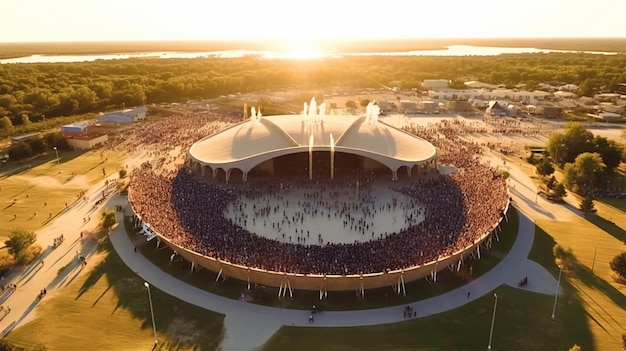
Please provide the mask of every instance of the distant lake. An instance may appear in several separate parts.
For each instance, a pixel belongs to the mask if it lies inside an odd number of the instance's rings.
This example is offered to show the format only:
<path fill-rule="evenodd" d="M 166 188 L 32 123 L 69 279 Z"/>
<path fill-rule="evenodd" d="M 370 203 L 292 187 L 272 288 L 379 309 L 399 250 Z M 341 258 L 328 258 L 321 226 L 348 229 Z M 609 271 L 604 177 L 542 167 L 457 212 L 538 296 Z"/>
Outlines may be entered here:
<path fill-rule="evenodd" d="M 503 54 L 538 53 L 550 53 L 554 52 L 565 53 L 574 53 L 578 51 L 509 47 L 490 47 L 463 45 L 453 45 L 439 50 L 422 50 L 398 52 L 376 52 L 338 53 L 306 52 L 303 56 L 302 52 L 260 51 L 240 50 L 215 51 L 199 52 L 162 52 L 85 55 L 34 55 L 16 58 L 0 59 L 0 64 L 21 63 L 50 63 L 73 62 L 86 62 L 98 60 L 108 60 L 138 58 L 153 58 L 157 59 L 178 58 L 200 58 L 204 57 L 223 58 L 234 58 L 248 56 L 257 56 L 264 59 L 306 59 L 326 57 L 363 56 L 495 56 Z M 584 53 L 610 55 L 617 54 L 614 52 L 583 51 Z"/>

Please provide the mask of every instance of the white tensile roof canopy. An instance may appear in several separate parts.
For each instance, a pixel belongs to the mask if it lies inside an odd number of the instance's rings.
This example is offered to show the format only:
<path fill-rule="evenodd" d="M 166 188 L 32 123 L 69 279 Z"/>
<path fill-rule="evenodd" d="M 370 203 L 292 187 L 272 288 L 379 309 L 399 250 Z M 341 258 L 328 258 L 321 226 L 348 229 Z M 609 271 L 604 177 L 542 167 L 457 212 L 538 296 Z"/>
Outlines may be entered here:
<path fill-rule="evenodd" d="M 247 172 L 262 162 L 276 157 L 294 153 L 314 151 L 330 151 L 350 153 L 374 159 L 395 171 L 402 166 L 412 166 L 432 160 L 436 154 L 434 146 L 425 140 L 379 121 L 377 116 L 364 116 L 325 115 L 315 116 L 289 115 L 254 117 L 204 138 L 192 145 L 189 151 L 190 156 L 199 163 L 226 170 L 237 169 Z"/>

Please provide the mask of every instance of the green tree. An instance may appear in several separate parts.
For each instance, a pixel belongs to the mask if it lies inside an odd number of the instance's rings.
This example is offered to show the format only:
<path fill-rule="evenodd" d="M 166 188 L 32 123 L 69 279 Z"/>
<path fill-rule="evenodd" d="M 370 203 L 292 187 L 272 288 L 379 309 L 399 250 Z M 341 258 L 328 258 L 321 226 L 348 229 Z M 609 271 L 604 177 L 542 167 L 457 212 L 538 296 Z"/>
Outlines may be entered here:
<path fill-rule="evenodd" d="M 22 114 L 21 117 L 21 124 L 25 126 L 27 126 L 31 124 L 30 117 L 26 114 Z"/>
<path fill-rule="evenodd" d="M 595 136 L 594 141 L 595 146 L 597 151 L 600 155 L 603 161 L 606 166 L 606 170 L 611 172 L 617 167 L 618 167 L 621 161 L 624 148 L 616 142 L 607 138 L 600 136 Z"/>
<path fill-rule="evenodd" d="M 572 249 L 568 247 L 569 248 L 564 248 L 563 246 L 559 244 L 555 244 L 553 248 L 553 255 L 561 264 L 568 265 L 568 267 L 573 260 L 574 256 Z"/>
<path fill-rule="evenodd" d="M 33 156 L 33 153 L 28 143 L 20 142 L 11 146 L 8 151 L 9 159 L 12 161 L 17 161 L 25 159 Z"/>
<path fill-rule="evenodd" d="M 624 334 L 622 334 L 622 345 L 625 351 L 626 349 L 626 333 Z"/>
<path fill-rule="evenodd" d="M 621 276 L 622 278 L 626 278 L 626 252 L 622 252 L 616 256 L 611 260 L 609 264 L 611 269 Z"/>
<path fill-rule="evenodd" d="M 119 174 L 119 178 L 122 179 L 126 178 L 127 174 L 127 172 L 124 168 L 120 169 Z"/>
<path fill-rule="evenodd" d="M 558 183 L 555 187 L 552 194 L 555 200 L 560 201 L 564 200 L 563 199 L 567 194 L 565 187 L 562 183 Z"/>
<path fill-rule="evenodd" d="M 5 135 L 9 136 L 13 134 L 15 129 L 13 124 L 11 120 L 8 116 L 5 116 L 0 119 L 0 125 Z"/>
<path fill-rule="evenodd" d="M 568 162 L 573 162 L 577 156 L 585 152 L 592 152 L 596 150 L 593 133 L 584 128 L 583 124 L 577 123 L 568 123 L 563 133 L 555 133 L 551 135 L 548 143 L 547 150 L 556 164 L 561 166 Z"/>
<path fill-rule="evenodd" d="M 568 189 L 572 189 L 577 188 L 579 193 L 586 195 L 591 193 L 598 179 L 598 175 L 605 167 L 599 154 L 595 153 L 583 153 L 576 157 L 574 163 L 569 163 L 565 165 L 565 174 L 564 183 Z"/>
<path fill-rule="evenodd" d="M 105 210 L 101 215 L 101 223 L 102 227 L 108 230 L 109 229 L 114 225 L 117 223 L 117 219 L 115 211 L 109 210 Z"/>
<path fill-rule="evenodd" d="M 545 177 L 553 173 L 555 169 L 549 159 L 544 157 L 537 165 L 536 168 L 536 173 L 542 177 Z"/>
<path fill-rule="evenodd" d="M 345 104 L 346 108 L 351 109 L 356 109 L 357 107 L 357 103 L 352 100 L 347 100 Z"/>
<path fill-rule="evenodd" d="M 583 213 L 586 216 L 590 213 L 594 211 L 595 207 L 593 200 L 591 196 L 585 196 L 581 201 L 579 205 L 579 208 Z"/>
<path fill-rule="evenodd" d="M 36 345 L 29 349 L 28 351 L 46 351 L 48 350 L 46 346 L 42 344 L 36 344 Z"/>
<path fill-rule="evenodd" d="M 27 143 L 30 147 L 32 151 L 33 155 L 43 154 L 46 150 L 46 145 L 43 139 L 42 139 L 38 137 L 27 140 L 26 144 Z"/>
<path fill-rule="evenodd" d="M 8 240 L 4 241 L 9 253 L 14 257 L 14 258 L 18 264 L 23 264 L 27 263 L 28 257 L 28 250 L 36 241 L 36 235 L 34 232 L 21 229 L 17 229 L 12 231 L 9 235 Z"/>
<path fill-rule="evenodd" d="M 596 87 L 593 80 L 591 79 L 585 79 L 579 86 L 579 94 L 583 96 L 592 97 L 594 96 L 595 91 Z"/>
<path fill-rule="evenodd" d="M 532 151 L 529 156 L 530 157 L 527 157 L 526 161 L 531 164 L 534 165 L 537 163 L 537 158 L 536 158 L 534 153 Z"/>
<path fill-rule="evenodd" d="M 550 190 L 554 190 L 558 183 L 559 184 L 554 175 L 552 175 L 545 184 L 548 189 Z"/>
<path fill-rule="evenodd" d="M 9 343 L 5 341 L 0 341 L 0 351 L 16 351 L 17 349 L 16 347 Z"/>
<path fill-rule="evenodd" d="M 362 108 L 366 108 L 370 102 L 370 100 L 368 99 L 364 99 L 360 100 L 360 105 Z"/>
<path fill-rule="evenodd" d="M 71 146 L 70 146 L 66 136 L 60 132 L 53 132 L 51 133 L 47 133 L 44 137 L 48 149 L 52 150 L 56 146 L 58 150 L 62 150 L 66 151 L 71 149 Z"/>

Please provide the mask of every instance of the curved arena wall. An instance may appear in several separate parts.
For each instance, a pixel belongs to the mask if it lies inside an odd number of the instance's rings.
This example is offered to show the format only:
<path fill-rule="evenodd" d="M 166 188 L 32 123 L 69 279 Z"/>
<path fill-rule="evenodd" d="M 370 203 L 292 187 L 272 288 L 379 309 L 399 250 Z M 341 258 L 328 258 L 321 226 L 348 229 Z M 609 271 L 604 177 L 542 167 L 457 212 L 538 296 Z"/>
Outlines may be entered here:
<path fill-rule="evenodd" d="M 398 283 L 401 279 L 405 282 L 413 281 L 427 276 L 434 272 L 439 272 L 452 265 L 456 265 L 466 257 L 477 250 L 478 246 L 490 236 L 498 225 L 503 221 L 501 217 L 489 232 L 485 233 L 471 245 L 450 255 L 425 264 L 394 271 L 356 275 L 330 275 L 300 274 L 270 271 L 234 264 L 200 254 L 172 243 L 166 236 L 154 231 L 160 241 L 168 246 L 184 259 L 214 272 L 244 281 L 252 283 L 276 287 L 284 287 L 288 284 L 292 289 L 307 290 L 318 290 L 337 291 L 371 289 L 390 286 Z M 141 219 L 132 206 L 131 192 L 129 191 L 129 203 L 133 212 Z M 504 212 L 508 212 L 510 201 L 508 199 Z"/>

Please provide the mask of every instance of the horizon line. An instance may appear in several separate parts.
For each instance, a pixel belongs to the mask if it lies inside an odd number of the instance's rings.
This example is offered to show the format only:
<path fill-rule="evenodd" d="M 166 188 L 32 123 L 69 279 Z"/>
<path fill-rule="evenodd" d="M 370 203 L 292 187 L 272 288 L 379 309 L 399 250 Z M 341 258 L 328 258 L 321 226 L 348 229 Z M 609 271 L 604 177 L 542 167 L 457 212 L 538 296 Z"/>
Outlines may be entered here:
<path fill-rule="evenodd" d="M 599 39 L 610 40 L 626 40 L 626 36 L 617 37 L 603 36 L 575 37 L 570 37 L 565 36 L 561 37 L 445 37 L 435 38 L 413 37 L 391 37 L 369 38 L 328 38 L 310 39 L 306 41 L 314 43 L 345 41 L 404 41 L 411 40 L 430 41 L 471 40 L 595 40 Z M 122 40 L 92 40 L 88 41 L 82 40 L 35 41 L 0 41 L 0 45 L 5 44 L 44 44 L 67 43 L 160 43 L 201 42 L 248 42 L 255 41 L 266 42 L 270 41 L 277 42 L 294 42 L 294 39 L 280 38 L 215 38 L 211 39 L 144 39 Z"/>

